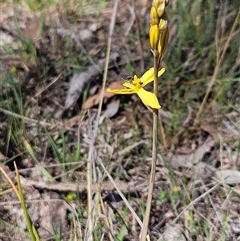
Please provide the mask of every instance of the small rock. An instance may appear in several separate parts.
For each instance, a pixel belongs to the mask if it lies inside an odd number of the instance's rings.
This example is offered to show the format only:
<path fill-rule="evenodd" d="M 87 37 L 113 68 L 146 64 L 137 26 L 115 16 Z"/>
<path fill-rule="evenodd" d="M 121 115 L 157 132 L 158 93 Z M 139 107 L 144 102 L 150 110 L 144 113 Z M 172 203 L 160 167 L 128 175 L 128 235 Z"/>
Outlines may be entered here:
<path fill-rule="evenodd" d="M 84 29 L 86 30 L 81 30 L 79 33 L 78 37 L 81 41 L 85 41 L 90 39 L 92 36 L 92 31 L 88 29 Z"/>

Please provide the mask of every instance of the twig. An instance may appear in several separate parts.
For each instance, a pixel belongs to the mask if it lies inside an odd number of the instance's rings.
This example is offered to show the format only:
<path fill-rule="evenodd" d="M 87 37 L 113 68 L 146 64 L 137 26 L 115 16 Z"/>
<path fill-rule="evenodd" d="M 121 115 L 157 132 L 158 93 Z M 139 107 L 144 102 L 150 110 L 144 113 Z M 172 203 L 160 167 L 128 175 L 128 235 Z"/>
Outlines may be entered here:
<path fill-rule="evenodd" d="M 57 128 L 55 127 L 62 128 L 67 130 L 74 131 L 75 133 L 76 129 L 74 128 L 70 128 L 63 124 L 64 123 L 59 122 L 53 123 L 49 123 L 45 121 L 42 121 L 34 119 L 29 118 L 18 114 L 4 109 L 0 107 L 0 112 L 1 112 L 7 115 L 12 116 L 19 119 L 23 120 L 24 122 L 38 124 L 44 127 Z"/>
<path fill-rule="evenodd" d="M 87 190 L 87 184 L 85 181 L 78 183 L 67 183 L 59 182 L 53 183 L 41 181 L 35 181 L 28 179 L 25 178 L 21 176 L 20 178 L 21 180 L 22 186 L 26 187 L 30 186 L 31 187 L 35 187 L 39 189 L 43 189 L 61 192 L 86 192 Z M 135 187 L 134 189 L 129 188 L 129 186 L 126 182 L 118 181 L 120 180 L 116 181 L 115 182 L 121 192 L 128 192 L 135 191 L 139 189 Z M 101 190 L 106 191 L 110 191 L 114 190 L 115 186 L 113 185 L 111 181 L 104 181 L 101 185 Z M 92 192 L 96 192 L 100 189 L 98 184 L 92 184 Z M 3 169 L 1 168 L 0 168 L 1 171 Z"/>

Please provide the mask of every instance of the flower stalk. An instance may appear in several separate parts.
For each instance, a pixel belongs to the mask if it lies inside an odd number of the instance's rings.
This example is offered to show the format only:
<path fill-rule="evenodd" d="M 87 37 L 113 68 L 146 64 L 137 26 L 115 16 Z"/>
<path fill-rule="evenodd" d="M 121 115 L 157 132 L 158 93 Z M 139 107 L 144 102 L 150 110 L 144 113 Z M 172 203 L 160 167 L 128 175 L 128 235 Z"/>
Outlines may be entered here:
<path fill-rule="evenodd" d="M 167 17 L 165 12 L 165 8 L 169 2 L 166 0 L 153 0 L 152 7 L 150 13 L 150 24 L 149 35 L 151 50 L 153 54 L 154 62 L 154 89 L 153 91 L 156 97 L 158 94 L 158 71 L 161 67 L 161 62 L 168 45 L 168 40 L 169 34 Z M 153 108 L 153 129 L 152 152 L 152 161 L 150 177 L 149 181 L 148 194 L 146 209 L 143 222 L 143 228 L 140 237 L 140 241 L 146 241 L 148 232 L 148 228 L 150 215 L 155 179 L 156 168 L 157 156 L 158 132 L 158 110 Z"/>
<path fill-rule="evenodd" d="M 165 12 L 165 8 L 168 4 L 168 0 L 153 0 L 152 5 L 150 12 L 150 19 L 149 38 L 150 42 L 151 50 L 153 54 L 154 62 L 154 67 L 147 71 L 139 78 L 135 75 L 132 81 L 124 81 L 122 89 L 112 89 L 108 88 L 107 91 L 112 93 L 119 94 L 137 94 L 142 101 L 146 106 L 151 108 L 153 115 L 153 131 L 152 154 L 152 161 L 149 185 L 147 202 L 146 209 L 143 222 L 143 227 L 140 236 L 140 241 L 146 241 L 147 237 L 151 205 L 154 187 L 156 167 L 157 157 L 158 129 L 158 111 L 161 107 L 159 103 L 157 98 L 158 92 L 158 78 L 164 73 L 165 69 L 161 67 L 161 62 L 168 45 L 168 40 L 169 34 L 167 16 Z M 154 88 L 153 93 L 145 90 L 144 87 L 150 82 L 154 81 Z M 163 133 L 163 128 L 161 128 L 161 132 Z"/>

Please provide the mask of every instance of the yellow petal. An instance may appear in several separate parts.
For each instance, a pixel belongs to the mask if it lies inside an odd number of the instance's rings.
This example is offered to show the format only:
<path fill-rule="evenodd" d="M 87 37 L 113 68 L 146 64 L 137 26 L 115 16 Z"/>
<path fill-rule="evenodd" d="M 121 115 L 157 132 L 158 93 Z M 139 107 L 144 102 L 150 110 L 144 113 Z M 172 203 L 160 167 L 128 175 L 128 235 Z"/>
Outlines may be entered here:
<path fill-rule="evenodd" d="M 141 82 L 143 83 L 142 85 L 143 87 L 154 80 L 154 68 L 150 68 L 141 78 Z M 161 68 L 163 69 L 159 70 L 158 75 L 159 78 L 165 71 L 165 68 Z"/>
<path fill-rule="evenodd" d="M 165 68 L 161 68 L 163 69 L 159 70 L 158 75 L 159 78 L 165 71 Z"/>
<path fill-rule="evenodd" d="M 147 71 L 146 71 L 140 79 L 143 85 L 144 86 L 149 83 L 153 81 L 154 77 L 154 68 L 151 68 Z"/>
<path fill-rule="evenodd" d="M 134 89 L 136 87 L 130 82 L 127 82 L 123 83 L 123 86 L 126 88 L 130 89 Z"/>
<path fill-rule="evenodd" d="M 117 94 L 133 94 L 137 92 L 131 89 L 113 89 L 107 88 L 107 92 L 109 92 Z"/>
<path fill-rule="evenodd" d="M 137 93 L 139 97 L 145 105 L 151 107 L 151 108 L 160 109 L 161 107 L 155 94 L 152 93 L 143 89 L 142 87 Z"/>

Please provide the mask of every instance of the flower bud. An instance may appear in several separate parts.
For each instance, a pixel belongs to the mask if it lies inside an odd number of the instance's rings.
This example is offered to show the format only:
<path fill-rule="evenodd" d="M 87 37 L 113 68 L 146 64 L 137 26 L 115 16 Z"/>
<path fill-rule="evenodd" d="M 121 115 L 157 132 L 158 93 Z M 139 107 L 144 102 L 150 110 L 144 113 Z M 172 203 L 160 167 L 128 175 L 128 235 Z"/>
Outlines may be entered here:
<path fill-rule="evenodd" d="M 165 17 L 160 19 L 158 27 L 159 27 L 160 32 L 165 30 L 167 28 L 168 22 L 166 18 L 166 15 L 163 16 Z"/>
<path fill-rule="evenodd" d="M 150 24 L 153 25 L 157 25 L 159 23 L 159 19 L 156 8 L 154 7 L 152 7 L 150 11 Z"/>
<path fill-rule="evenodd" d="M 159 29 L 157 25 L 153 25 L 155 26 L 151 26 L 149 32 L 149 36 L 151 49 L 156 49 L 158 44 L 159 38 Z"/>
<path fill-rule="evenodd" d="M 157 49 L 159 53 L 159 54 L 161 58 L 164 54 L 167 48 L 168 44 L 169 35 L 169 31 L 168 27 L 163 31 L 161 32 L 159 38 L 158 47 Z"/>
<path fill-rule="evenodd" d="M 166 6 L 167 6 L 169 1 L 167 0 L 153 0 L 152 2 L 152 6 L 156 8 L 159 19 L 160 18 L 162 17 L 165 11 Z"/>
<path fill-rule="evenodd" d="M 163 3 L 158 6 L 157 9 L 157 13 L 159 18 L 161 18 L 163 15 L 165 11 L 165 1 L 163 1 Z"/>
<path fill-rule="evenodd" d="M 153 0 L 152 2 L 152 6 L 156 8 L 157 9 L 159 5 L 163 4 L 165 1 L 166 0 Z"/>

